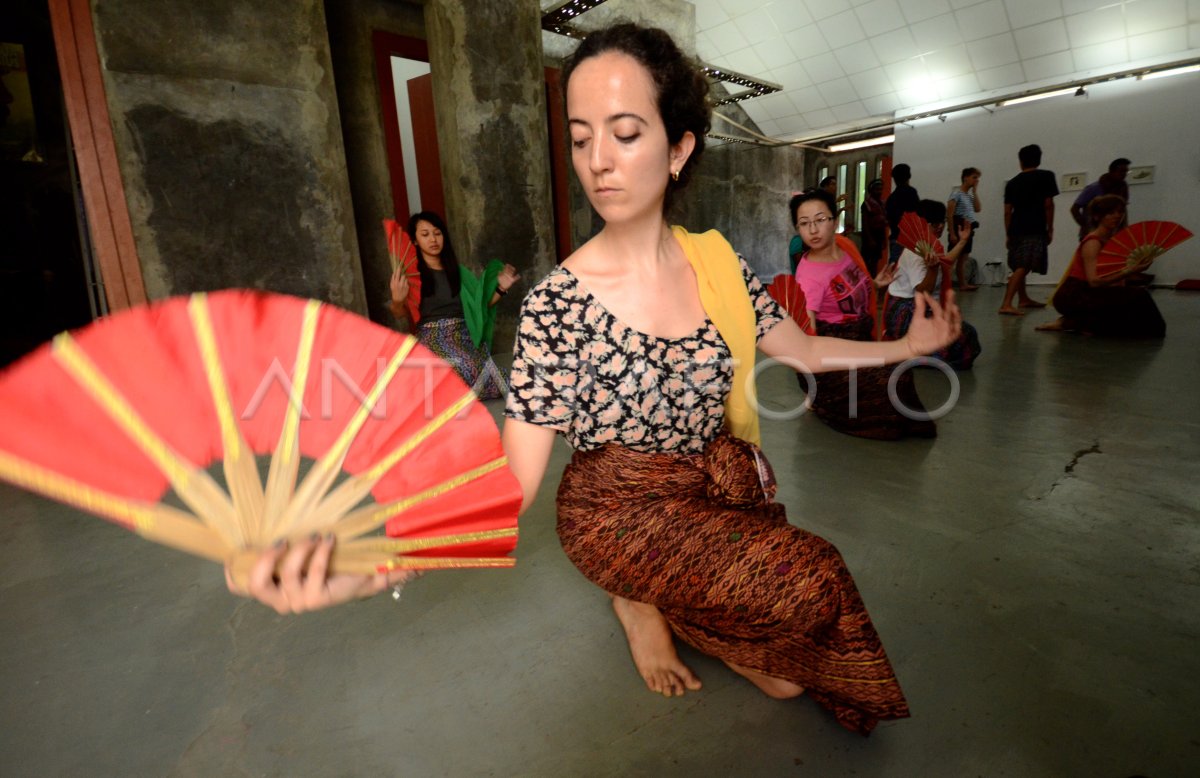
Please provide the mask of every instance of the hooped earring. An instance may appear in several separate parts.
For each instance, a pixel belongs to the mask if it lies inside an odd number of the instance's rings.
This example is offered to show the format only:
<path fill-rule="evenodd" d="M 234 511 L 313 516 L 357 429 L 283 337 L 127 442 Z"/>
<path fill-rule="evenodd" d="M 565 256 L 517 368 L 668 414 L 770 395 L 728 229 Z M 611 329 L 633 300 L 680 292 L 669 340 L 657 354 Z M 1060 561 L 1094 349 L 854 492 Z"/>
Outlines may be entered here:
<path fill-rule="evenodd" d="M 671 173 L 671 177 L 674 182 L 679 182 L 679 171 L 674 169 Z"/>

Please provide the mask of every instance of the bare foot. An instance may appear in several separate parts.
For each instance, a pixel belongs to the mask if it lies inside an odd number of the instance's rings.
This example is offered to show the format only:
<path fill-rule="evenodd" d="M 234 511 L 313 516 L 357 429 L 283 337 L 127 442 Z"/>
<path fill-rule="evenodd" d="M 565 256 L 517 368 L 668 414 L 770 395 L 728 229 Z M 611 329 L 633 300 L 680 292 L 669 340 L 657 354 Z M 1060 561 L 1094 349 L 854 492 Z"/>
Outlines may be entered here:
<path fill-rule="evenodd" d="M 805 689 L 797 684 L 778 678 L 727 661 L 724 663 L 737 673 L 746 678 L 767 695 L 775 699 L 790 699 L 802 695 Z"/>
<path fill-rule="evenodd" d="M 997 312 L 1002 315 L 1019 316 L 1023 316 L 1024 312 L 1011 306 L 1003 306 Z"/>
<path fill-rule="evenodd" d="M 1046 307 L 1046 303 L 1037 301 L 1031 299 L 1026 299 L 1020 302 L 1020 307 L 1023 308 L 1038 309 Z"/>
<path fill-rule="evenodd" d="M 695 691 L 701 689 L 701 682 L 688 667 L 679 660 L 668 623 L 656 607 L 648 604 L 635 602 L 619 597 L 613 597 L 614 610 L 625 631 L 635 666 L 650 690 L 668 697 L 681 696 L 688 690 Z"/>
<path fill-rule="evenodd" d="M 1066 327 L 1063 319 L 1059 316 L 1056 320 L 1036 326 L 1034 330 L 1041 331 L 1065 331 Z"/>
<path fill-rule="evenodd" d="M 972 284 L 965 284 L 960 286 L 960 291 L 974 291 L 980 288 L 978 285 Z"/>

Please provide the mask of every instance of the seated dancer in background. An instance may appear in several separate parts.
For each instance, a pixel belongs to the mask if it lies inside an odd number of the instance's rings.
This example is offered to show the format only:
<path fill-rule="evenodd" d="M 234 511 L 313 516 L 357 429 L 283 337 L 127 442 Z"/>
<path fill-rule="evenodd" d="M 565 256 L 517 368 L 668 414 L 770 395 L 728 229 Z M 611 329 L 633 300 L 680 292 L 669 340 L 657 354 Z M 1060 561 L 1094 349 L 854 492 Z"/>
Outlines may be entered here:
<path fill-rule="evenodd" d="M 420 315 L 415 334 L 419 341 L 439 357 L 449 363 L 468 385 L 474 388 L 480 399 L 495 399 L 501 396 L 500 373 L 487 350 L 490 344 L 476 346 L 467 327 L 460 295 L 460 270 L 447 227 L 439 215 L 429 211 L 413 214 L 405 229 L 417 250 L 417 260 L 421 283 Z M 409 284 L 403 268 L 398 266 L 390 280 L 391 310 L 398 319 L 408 322 L 409 314 L 405 302 L 409 293 Z M 488 304 L 494 307 L 519 278 L 514 266 L 506 264 L 499 274 L 497 289 Z"/>
<path fill-rule="evenodd" d="M 835 201 L 826 191 L 818 189 L 793 197 L 790 204 L 794 225 L 809 247 L 797 269 L 796 278 L 804 293 L 810 322 L 814 322 L 815 334 L 855 341 L 874 341 L 878 336 L 875 289 L 892 282 L 895 266 L 887 265 L 872 279 L 852 242 L 836 236 Z M 839 432 L 872 439 L 893 440 L 909 436 L 936 437 L 936 425 L 933 421 L 909 418 L 892 400 L 888 390 L 892 368 L 878 367 L 858 367 L 853 377 L 847 372 L 830 372 L 819 375 L 812 408 L 817 417 Z M 925 410 L 917 394 L 912 374 L 907 370 L 898 377 L 896 396 L 907 410 L 921 413 Z M 851 380 L 857 385 L 854 408 L 850 404 Z M 808 391 L 807 377 L 799 376 L 802 391 Z"/>
<path fill-rule="evenodd" d="M 933 293 L 940 272 L 949 272 L 949 268 L 935 257 L 928 261 L 906 248 L 901 254 L 895 272 L 895 278 L 888 287 L 888 294 L 884 308 L 885 337 L 891 341 L 906 336 L 911 323 L 915 306 L 914 295 L 918 293 Z M 976 329 L 964 320 L 961 334 L 954 342 L 932 355 L 942 360 L 955 370 L 966 370 L 971 368 L 981 349 Z M 946 206 L 934 200 L 923 200 L 918 203 L 917 214 L 928 223 L 938 238 L 943 234 L 947 215 Z M 956 265 L 969 246 L 972 228 L 969 222 L 959 228 L 959 240 L 946 255 L 951 267 Z"/>
<path fill-rule="evenodd" d="M 907 704 L 848 569 L 833 545 L 789 523 L 783 507 L 773 501 L 775 483 L 760 449 L 752 380 L 756 345 L 769 355 L 823 369 L 844 358 L 896 362 L 937 349 L 958 336 L 959 310 L 922 297 L 915 322 L 904 342 L 856 342 L 806 336 L 767 294 L 754 274 L 718 233 L 693 234 L 666 224 L 667 202 L 691 177 L 710 125 L 707 81 L 664 31 L 624 24 L 591 32 L 563 69 L 574 170 L 605 227 L 528 293 L 521 310 L 503 438 L 511 469 L 523 488 L 525 509 L 533 502 L 546 471 L 556 434 L 563 434 L 576 449 L 558 488 L 558 532 L 565 551 L 581 572 L 610 595 L 638 671 L 651 690 L 672 697 L 702 684 L 675 652 L 674 636 L 719 659 L 773 698 L 809 695 L 848 728 L 867 735 L 880 720 L 907 717 Z M 251 592 L 260 599 L 304 611 L 383 588 L 379 580 L 335 584 L 326 595 L 323 580 L 306 588 L 306 568 L 321 576 L 332 545 L 305 542 L 287 552 L 278 584 L 271 575 L 284 550 L 264 553 Z"/>
<path fill-rule="evenodd" d="M 1102 195 L 1093 199 L 1089 205 L 1090 218 L 1098 225 L 1087 234 L 1077 248 L 1060 286 L 1053 295 L 1052 304 L 1061 316 L 1053 322 L 1036 327 L 1042 331 L 1075 331 L 1097 335 L 1160 338 L 1165 337 L 1165 321 L 1147 289 L 1126 285 L 1127 279 L 1145 271 L 1150 262 L 1101 275 L 1097 273 L 1097 258 L 1104 243 L 1120 229 L 1125 217 L 1125 201 L 1117 195 Z"/>

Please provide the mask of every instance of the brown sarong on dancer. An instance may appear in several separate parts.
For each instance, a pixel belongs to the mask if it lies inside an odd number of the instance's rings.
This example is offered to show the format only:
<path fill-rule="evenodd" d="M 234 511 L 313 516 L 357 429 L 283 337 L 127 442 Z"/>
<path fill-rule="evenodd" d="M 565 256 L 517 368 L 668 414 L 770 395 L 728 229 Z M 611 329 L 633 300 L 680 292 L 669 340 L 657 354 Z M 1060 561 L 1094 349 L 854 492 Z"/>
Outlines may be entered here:
<path fill-rule="evenodd" d="M 776 486 L 769 465 L 756 446 L 726 434 L 709 443 L 703 455 L 640 452 L 614 445 L 575 453 L 562 478 L 558 494 L 558 535 L 569 558 L 585 576 L 611 594 L 658 607 L 677 636 L 706 654 L 798 684 L 816 701 L 832 711 L 843 726 L 866 736 L 880 720 L 908 717 L 908 706 L 847 567 L 833 544 L 787 522 L 784 507 L 773 501 Z"/>
<path fill-rule="evenodd" d="M 837 431 L 859 437 L 881 440 L 895 440 L 910 436 L 932 438 L 937 434 L 936 424 L 931 420 L 911 419 L 904 415 L 892 401 L 887 388 L 895 366 L 858 368 L 855 376 L 856 390 L 855 416 L 850 416 L 850 372 L 840 370 L 816 374 L 817 387 L 812 408 L 817 417 Z M 853 340 L 872 341 L 873 319 L 867 315 L 845 323 L 833 324 L 817 321 L 816 331 L 818 335 Z M 918 395 L 911 369 L 899 374 L 895 390 L 896 396 L 904 408 L 914 412 L 925 413 L 925 409 Z M 799 379 L 802 392 L 808 390 L 805 376 L 801 375 Z"/>

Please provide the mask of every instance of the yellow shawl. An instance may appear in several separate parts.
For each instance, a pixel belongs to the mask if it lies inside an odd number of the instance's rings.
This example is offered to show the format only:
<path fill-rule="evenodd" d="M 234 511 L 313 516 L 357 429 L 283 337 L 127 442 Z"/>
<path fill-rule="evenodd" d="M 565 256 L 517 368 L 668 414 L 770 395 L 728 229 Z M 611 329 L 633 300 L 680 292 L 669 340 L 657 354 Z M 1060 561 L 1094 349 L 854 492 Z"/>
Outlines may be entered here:
<path fill-rule="evenodd" d="M 726 424 L 733 435 L 756 445 L 761 445 L 754 378 L 756 343 L 756 315 L 742 274 L 737 256 L 730 245 L 719 232 L 713 230 L 700 234 L 689 233 L 683 227 L 673 226 L 672 230 L 696 274 L 702 306 L 731 351 L 734 362 L 733 387 L 725 403 Z"/>

